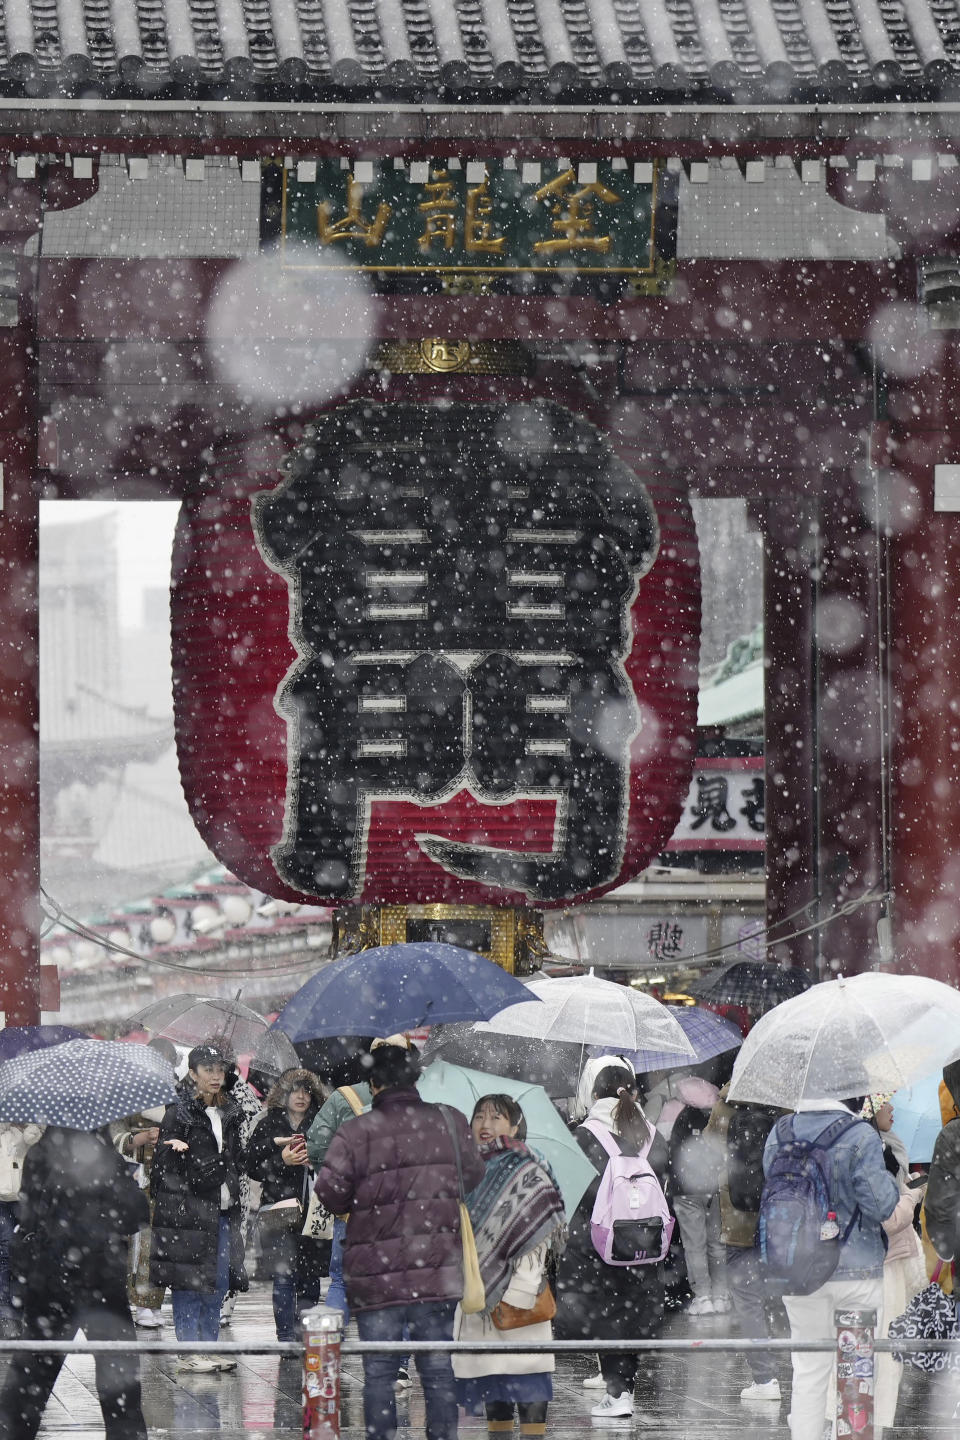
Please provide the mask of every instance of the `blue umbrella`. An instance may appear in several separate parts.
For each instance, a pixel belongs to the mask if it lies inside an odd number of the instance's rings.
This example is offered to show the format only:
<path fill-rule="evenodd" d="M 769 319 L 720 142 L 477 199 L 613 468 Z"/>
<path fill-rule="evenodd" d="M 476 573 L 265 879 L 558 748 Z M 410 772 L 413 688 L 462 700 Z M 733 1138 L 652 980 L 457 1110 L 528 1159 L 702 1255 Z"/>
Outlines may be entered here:
<path fill-rule="evenodd" d="M 563 1198 L 568 1221 L 587 1188 L 596 1178 L 596 1171 L 564 1123 L 544 1090 L 539 1086 L 455 1065 L 438 1058 L 424 1070 L 417 1087 L 423 1099 L 429 1102 L 447 1104 L 461 1111 L 470 1122 L 477 1101 L 484 1095 L 506 1094 L 515 1099 L 523 1111 L 527 1132 L 526 1142 L 533 1151 L 548 1162 Z"/>
<path fill-rule="evenodd" d="M 0 1064 L 0 1122 L 35 1123 L 92 1131 L 116 1119 L 174 1101 L 174 1068 L 161 1055 L 142 1044 L 81 1039 L 23 1054 Z"/>
<path fill-rule="evenodd" d="M 60 1045 L 74 1039 L 90 1039 L 87 1035 L 71 1027 L 51 1025 L 7 1027 L 0 1031 L 0 1063 L 25 1053 Z"/>
<path fill-rule="evenodd" d="M 292 996 L 274 1023 L 295 1042 L 326 1036 L 373 1034 L 383 1036 L 436 1023 L 488 1019 L 507 1006 L 535 999 L 523 984 L 490 960 L 459 947 L 438 943 L 407 943 L 364 950 L 326 965 Z"/>
<path fill-rule="evenodd" d="M 913 1085 L 897 1091 L 891 1098 L 893 1109 L 893 1131 L 903 1143 L 910 1161 L 927 1164 L 932 1160 L 934 1146 L 942 1126 L 939 1093 L 942 1071 L 936 1071 Z"/>
<path fill-rule="evenodd" d="M 695 1053 L 694 1058 L 670 1052 L 643 1049 L 620 1051 L 633 1065 L 637 1074 L 698 1064 L 719 1054 L 738 1048 L 743 1042 L 743 1037 L 738 1027 L 732 1022 L 708 1010 L 695 1006 L 666 1006 L 678 1021 Z M 609 1053 L 610 1047 L 589 1046 L 590 1056 L 599 1056 Z"/>

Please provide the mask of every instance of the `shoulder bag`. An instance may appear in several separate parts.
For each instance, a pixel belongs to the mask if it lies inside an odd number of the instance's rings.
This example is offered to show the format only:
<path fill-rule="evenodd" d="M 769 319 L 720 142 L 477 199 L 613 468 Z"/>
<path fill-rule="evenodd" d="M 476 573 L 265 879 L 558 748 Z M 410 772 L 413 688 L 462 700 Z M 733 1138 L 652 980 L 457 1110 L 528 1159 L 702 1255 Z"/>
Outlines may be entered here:
<path fill-rule="evenodd" d="M 458 1182 L 460 1223 L 463 1266 L 463 1295 L 461 1301 L 461 1309 L 465 1314 L 479 1313 L 486 1308 L 485 1288 L 480 1273 L 479 1260 L 471 1221 L 465 1198 L 460 1150 L 455 1125 L 445 1105 L 439 1107 L 453 1144 Z"/>

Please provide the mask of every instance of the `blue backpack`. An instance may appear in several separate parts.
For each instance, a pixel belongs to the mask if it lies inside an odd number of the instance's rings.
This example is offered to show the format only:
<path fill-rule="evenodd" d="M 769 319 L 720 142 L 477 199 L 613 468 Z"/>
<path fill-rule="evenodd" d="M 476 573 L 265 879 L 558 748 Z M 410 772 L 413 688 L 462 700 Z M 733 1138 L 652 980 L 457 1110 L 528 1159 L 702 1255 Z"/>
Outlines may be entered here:
<path fill-rule="evenodd" d="M 830 1280 L 838 1264 L 841 1249 L 860 1213 L 857 1208 L 843 1234 L 835 1223 L 828 1225 L 828 1215 L 836 1209 L 829 1190 L 829 1148 L 854 1124 L 861 1123 L 852 1115 L 840 1116 L 811 1141 L 796 1137 L 793 1117 L 783 1117 L 775 1128 L 777 1148 L 762 1192 L 758 1226 L 759 1246 L 769 1280 L 785 1295 L 808 1295 Z"/>

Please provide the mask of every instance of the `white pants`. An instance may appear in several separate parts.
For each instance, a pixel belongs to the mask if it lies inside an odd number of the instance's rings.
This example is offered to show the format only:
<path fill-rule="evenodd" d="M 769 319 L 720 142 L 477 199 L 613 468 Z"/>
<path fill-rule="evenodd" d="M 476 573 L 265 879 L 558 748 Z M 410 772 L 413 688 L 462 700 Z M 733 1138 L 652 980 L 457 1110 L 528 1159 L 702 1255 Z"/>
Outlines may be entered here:
<path fill-rule="evenodd" d="M 831 1437 L 836 1435 L 835 1351 L 792 1352 L 792 1400 L 789 1420 L 791 1440 L 823 1440 L 825 1424 L 829 1422 Z M 790 1323 L 791 1337 L 800 1340 L 826 1339 L 835 1335 L 834 1314 L 836 1309 L 859 1308 L 877 1310 L 877 1331 L 882 1325 L 883 1285 L 882 1276 L 874 1279 L 831 1280 L 808 1296 L 784 1296 L 784 1303 Z"/>

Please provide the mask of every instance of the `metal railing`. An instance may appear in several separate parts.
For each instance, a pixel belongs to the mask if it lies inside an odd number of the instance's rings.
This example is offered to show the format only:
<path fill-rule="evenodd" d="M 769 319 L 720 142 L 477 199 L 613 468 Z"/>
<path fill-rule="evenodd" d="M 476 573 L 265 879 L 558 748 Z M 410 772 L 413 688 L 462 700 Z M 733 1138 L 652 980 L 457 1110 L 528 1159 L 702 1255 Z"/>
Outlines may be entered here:
<path fill-rule="evenodd" d="M 836 1352 L 838 1415 L 855 1416 L 858 1440 L 873 1440 L 874 1357 L 878 1353 L 914 1354 L 932 1350 L 960 1355 L 960 1339 L 874 1339 L 875 1312 L 850 1309 L 836 1312 L 836 1334 L 818 1339 L 714 1337 L 563 1341 L 525 1341 L 521 1336 L 507 1341 L 394 1341 L 343 1340 L 336 1312 L 324 1311 L 304 1319 L 304 1341 L 176 1341 L 153 1339 L 83 1340 L 0 1339 L 0 1355 L 37 1354 L 128 1354 L 179 1357 L 186 1353 L 212 1356 L 275 1355 L 303 1360 L 304 1440 L 340 1440 L 340 1376 L 342 1359 L 371 1354 L 414 1356 L 425 1353 L 510 1355 L 515 1354 L 600 1355 L 607 1353 L 659 1353 L 663 1354 L 736 1353 Z"/>

